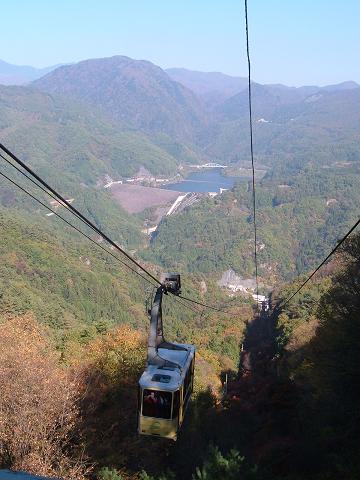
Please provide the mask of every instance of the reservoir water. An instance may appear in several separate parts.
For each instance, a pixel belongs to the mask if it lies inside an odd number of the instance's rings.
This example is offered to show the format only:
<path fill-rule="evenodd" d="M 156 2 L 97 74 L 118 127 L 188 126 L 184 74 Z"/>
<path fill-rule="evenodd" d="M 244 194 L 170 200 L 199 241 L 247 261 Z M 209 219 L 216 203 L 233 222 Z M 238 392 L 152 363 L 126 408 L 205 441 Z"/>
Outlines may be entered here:
<path fill-rule="evenodd" d="M 220 188 L 225 189 L 231 189 L 236 182 L 241 181 L 246 181 L 250 178 L 244 176 L 242 177 L 227 177 L 222 174 L 222 168 L 214 168 L 212 169 L 203 169 L 199 171 L 193 172 L 188 175 L 185 180 L 176 183 L 164 185 L 161 188 L 169 190 L 173 190 L 183 192 L 219 192 Z"/>

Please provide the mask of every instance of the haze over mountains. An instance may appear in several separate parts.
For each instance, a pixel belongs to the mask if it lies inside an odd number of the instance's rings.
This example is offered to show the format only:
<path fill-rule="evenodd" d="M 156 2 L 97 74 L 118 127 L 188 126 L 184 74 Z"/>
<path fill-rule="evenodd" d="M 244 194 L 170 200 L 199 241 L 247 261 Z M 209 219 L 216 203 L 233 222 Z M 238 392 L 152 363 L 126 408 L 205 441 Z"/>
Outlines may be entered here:
<path fill-rule="evenodd" d="M 106 173 L 125 176 L 133 173 L 143 164 L 151 173 L 168 175 L 174 173 L 178 164 L 216 161 L 231 165 L 249 161 L 248 123 L 248 104 L 246 80 L 217 73 L 195 72 L 183 69 L 171 69 L 166 72 L 150 62 L 134 60 L 128 57 L 116 56 L 109 58 L 88 60 L 57 68 L 24 87 L 2 87 L 0 99 L 4 108 L 2 138 L 22 151 L 29 151 L 29 145 L 39 145 L 42 152 L 61 152 L 66 138 L 66 151 L 70 153 L 70 162 L 77 173 L 81 172 L 81 177 L 96 182 L 96 176 Z M 354 81 L 323 87 L 310 86 L 297 88 L 280 85 L 264 85 L 253 83 L 253 101 L 255 148 L 258 163 L 266 164 L 272 170 L 282 168 L 298 169 L 309 163 L 328 165 L 337 161 L 340 154 L 344 161 L 356 161 L 360 158 L 358 141 L 360 118 L 360 88 Z M 43 153 L 53 163 L 56 156 Z M 40 133 L 32 136 L 32 141 L 29 135 L 31 131 Z M 46 135 L 41 132 L 54 132 Z"/>
<path fill-rule="evenodd" d="M 21 85 L 26 84 L 38 78 L 59 67 L 59 65 L 56 65 L 44 68 L 37 68 L 30 66 L 25 66 L 13 65 L 2 60 L 0 60 L 0 84 L 5 85 Z"/>
<path fill-rule="evenodd" d="M 143 165 L 152 173 L 168 175 L 175 172 L 177 164 L 216 161 L 231 165 L 249 161 L 248 123 L 248 104 L 246 80 L 217 73 L 194 72 L 183 69 L 171 69 L 166 72 L 150 62 L 134 60 L 128 57 L 116 56 L 109 58 L 88 60 L 57 68 L 24 87 L 1 87 L 0 100 L 3 107 L 2 132 L 3 139 L 24 152 L 38 145 L 47 161 L 54 163 L 55 156 L 48 152 L 61 152 L 65 141 L 73 171 L 81 173 L 82 180 L 92 178 L 93 183 L 100 174 L 130 175 Z M 315 161 L 319 165 L 328 165 L 336 162 L 340 153 L 344 161 L 357 161 L 360 157 L 358 140 L 360 120 L 360 88 L 354 81 L 323 87 L 310 86 L 297 88 L 280 85 L 264 85 L 252 83 L 256 161 L 267 165 L 269 169 L 297 169 Z M 30 138 L 29 132 L 40 132 Z"/>
<path fill-rule="evenodd" d="M 239 77 L 234 77 L 218 72 L 201 72 L 189 70 L 182 68 L 172 68 L 166 70 L 166 73 L 174 80 L 186 86 L 204 99 L 204 101 L 210 105 L 230 97 L 240 92 L 246 88 L 248 83 L 247 78 Z"/>
<path fill-rule="evenodd" d="M 248 109 L 246 81 L 240 78 L 236 79 L 220 74 L 194 72 L 182 70 L 170 70 L 169 74 L 149 62 L 133 60 L 126 57 L 117 56 L 105 59 L 88 60 L 74 65 L 64 66 L 35 81 L 32 86 L 52 94 L 64 95 L 98 108 L 118 123 L 121 128 L 142 130 L 147 133 L 164 135 L 168 138 L 176 139 L 204 155 L 230 162 L 236 161 L 248 154 L 246 121 Z M 271 143 L 274 137 L 283 138 L 279 150 L 286 149 L 286 138 L 290 136 L 300 138 L 311 124 L 316 124 L 319 113 L 327 122 L 327 115 L 338 115 L 348 107 L 356 117 L 353 107 L 358 104 L 358 85 L 354 82 L 345 82 L 336 86 L 322 87 L 315 86 L 294 88 L 281 85 L 269 85 L 253 84 L 253 105 L 255 122 L 263 122 L 257 134 L 257 147 L 260 155 L 271 156 Z M 322 132 L 316 142 L 329 142 L 330 132 Z M 238 88 L 242 90 L 238 93 L 231 95 Z M 340 111 L 336 113 L 336 105 L 340 106 Z M 331 121 L 336 131 L 336 121 Z M 314 144 L 314 139 L 310 139 L 310 146 Z M 178 80 L 182 81 L 186 86 L 180 84 Z M 265 146 L 268 152 L 262 151 Z M 189 87 L 195 88 L 194 93 Z"/>
<path fill-rule="evenodd" d="M 186 87 L 204 100 L 210 103 L 223 100 L 236 94 L 247 88 L 247 77 L 241 77 L 232 76 L 219 72 L 204 72 L 191 70 L 184 68 L 169 68 L 163 70 L 170 78 Z M 50 66 L 43 68 L 38 68 L 30 66 L 25 66 L 13 65 L 0 59 L 0 84 L 5 85 L 23 85 L 42 77 L 51 72 L 64 65 L 64 64 Z M 287 90 L 295 92 L 299 95 L 309 95 L 319 90 L 336 91 L 348 89 L 353 89 L 360 86 L 354 81 L 344 81 L 342 83 L 320 87 L 314 85 L 301 87 L 288 87 L 282 84 L 270 85 L 265 86 L 271 90 Z M 154 67 L 161 70 L 161 69 L 150 62 L 142 60 L 135 60 L 125 56 L 116 56 L 102 59 L 88 59 L 73 65 L 85 65 L 85 62 L 89 62 L 93 65 L 97 62 L 105 61 L 110 68 L 116 64 L 118 69 L 123 68 L 122 75 L 132 75 L 123 67 L 137 64 L 137 68 L 141 63 L 144 68 L 143 74 L 146 74 L 145 63 L 148 68 Z"/>
<path fill-rule="evenodd" d="M 17 117 L 18 130 L 9 129 L 4 132 L 18 149 L 21 141 L 25 152 L 31 150 L 34 138 L 44 140 L 39 150 L 54 153 L 43 158 L 57 170 L 62 167 L 88 186 L 94 186 L 101 175 L 109 174 L 114 177 L 132 175 L 143 165 L 155 175 L 174 175 L 180 165 L 216 161 L 236 169 L 247 166 L 249 159 L 248 95 L 245 78 L 232 79 L 219 74 L 172 70 L 168 73 L 149 62 L 118 56 L 110 58 L 87 60 L 74 65 L 63 66 L 32 82 L 30 87 L 4 87 L 2 100 L 9 108 L 7 120 L 10 125 L 12 116 Z M 352 214 L 346 205 L 353 205 L 357 196 L 360 161 L 360 88 L 354 81 L 325 87 L 310 86 L 295 88 L 282 85 L 262 85 L 254 82 L 252 88 L 255 149 L 256 165 L 263 165 L 268 172 L 258 187 L 263 204 L 264 227 L 261 232 L 265 242 L 263 275 L 280 275 L 295 274 L 295 259 L 308 257 L 308 238 L 321 239 L 315 254 L 311 251 L 310 258 L 314 261 L 328 248 L 340 230 L 352 221 Z M 190 270 L 194 266 L 205 271 L 224 270 L 234 264 L 241 274 L 252 275 L 252 266 L 248 240 L 251 236 L 246 195 L 242 192 L 228 202 L 220 200 L 211 216 L 218 215 L 218 222 L 204 249 L 203 232 L 210 232 L 207 206 L 191 209 L 185 214 L 161 224 L 154 248 L 147 250 L 146 260 L 155 260 L 163 266 Z M 319 205 L 322 220 L 307 230 L 302 225 L 309 201 Z M 168 245 L 170 237 L 176 246 L 178 266 L 173 264 L 175 253 L 169 254 Z M 233 236 L 224 233 L 239 228 L 237 235 L 244 243 L 234 245 Z M 311 262 L 306 259 L 299 262 L 299 272 L 311 266 Z M 194 242 L 200 246 L 193 250 L 194 257 L 189 261 L 189 246 Z M 310 183 L 307 174 L 315 183 L 304 196 L 305 186 Z M 39 101 L 44 107 L 40 118 L 37 113 Z M 285 225 L 288 235 L 278 235 Z M 38 132 L 29 138 L 29 127 Z M 302 240 L 295 245 L 293 240 L 296 236 Z M 233 207 L 231 201 L 240 204 L 239 209 Z M 341 191 L 343 183 L 347 193 Z M 220 254 L 224 249 L 229 255 Z"/>

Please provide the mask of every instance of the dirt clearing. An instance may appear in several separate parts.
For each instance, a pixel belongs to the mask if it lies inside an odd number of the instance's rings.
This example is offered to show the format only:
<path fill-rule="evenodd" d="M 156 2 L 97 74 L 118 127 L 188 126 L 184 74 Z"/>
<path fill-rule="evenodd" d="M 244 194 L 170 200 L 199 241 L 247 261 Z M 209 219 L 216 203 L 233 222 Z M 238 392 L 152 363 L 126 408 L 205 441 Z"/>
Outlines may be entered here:
<path fill-rule="evenodd" d="M 171 205 L 181 193 L 176 191 L 168 190 L 157 188 L 146 187 L 138 185 L 119 184 L 110 187 L 111 193 L 113 196 L 128 213 L 138 213 L 149 207 Z"/>

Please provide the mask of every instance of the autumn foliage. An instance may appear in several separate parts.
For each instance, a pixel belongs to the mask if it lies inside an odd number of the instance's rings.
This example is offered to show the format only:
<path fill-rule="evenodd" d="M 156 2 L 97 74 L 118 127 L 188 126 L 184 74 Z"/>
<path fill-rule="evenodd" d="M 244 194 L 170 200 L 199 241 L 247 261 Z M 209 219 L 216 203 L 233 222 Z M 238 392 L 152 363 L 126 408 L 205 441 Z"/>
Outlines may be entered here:
<path fill-rule="evenodd" d="M 81 479 L 86 469 L 83 461 L 73 450 L 76 443 L 74 437 L 79 417 L 78 401 L 79 397 L 79 386 L 77 381 L 60 366 L 58 356 L 49 341 L 46 332 L 30 314 L 7 320 L 0 324 L 0 337 L 3 343 L 0 353 L 0 465 L 33 473 L 70 479 Z"/>

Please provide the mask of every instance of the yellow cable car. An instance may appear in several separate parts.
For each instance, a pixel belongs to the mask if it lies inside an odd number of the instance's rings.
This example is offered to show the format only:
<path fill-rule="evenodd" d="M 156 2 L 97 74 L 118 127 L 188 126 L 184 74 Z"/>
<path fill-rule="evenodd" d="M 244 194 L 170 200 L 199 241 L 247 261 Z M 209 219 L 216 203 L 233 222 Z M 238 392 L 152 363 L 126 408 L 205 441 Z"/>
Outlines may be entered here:
<path fill-rule="evenodd" d="M 180 428 L 182 424 L 193 388 L 195 357 L 195 347 L 191 345 L 166 342 L 163 335 L 162 316 L 162 300 L 163 294 L 169 291 L 175 294 L 180 294 L 180 274 L 166 274 L 161 278 L 162 284 L 156 292 L 151 311 L 150 328 L 148 344 L 148 351 L 147 366 L 139 381 L 138 424 L 138 433 L 144 435 L 151 435 L 176 440 Z"/>

